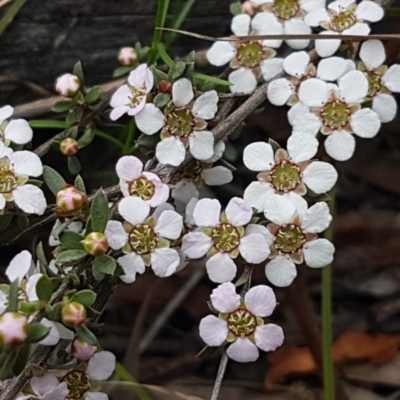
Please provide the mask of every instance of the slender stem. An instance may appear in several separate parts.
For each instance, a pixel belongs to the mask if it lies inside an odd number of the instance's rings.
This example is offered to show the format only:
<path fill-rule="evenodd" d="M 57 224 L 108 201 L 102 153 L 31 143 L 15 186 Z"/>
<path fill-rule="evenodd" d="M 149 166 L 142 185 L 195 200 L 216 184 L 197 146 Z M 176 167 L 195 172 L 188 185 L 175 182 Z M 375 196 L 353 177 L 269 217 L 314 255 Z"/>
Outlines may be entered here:
<path fill-rule="evenodd" d="M 132 118 L 128 125 L 128 129 L 126 141 L 124 146 L 123 151 L 124 155 L 126 155 L 130 154 L 130 150 L 132 146 L 134 139 L 136 128 L 136 126 L 134 118 Z"/>
<path fill-rule="evenodd" d="M 65 121 L 51 120 L 31 120 L 30 119 L 29 124 L 32 128 L 41 129 L 65 129 L 69 127 Z"/>
<path fill-rule="evenodd" d="M 7 27 L 12 21 L 18 13 L 26 1 L 27 0 L 16 0 L 11 6 L 0 21 L 0 36 L 2 35 L 4 31 Z"/>
<path fill-rule="evenodd" d="M 117 139 L 111 135 L 98 129 L 95 129 L 94 131 L 95 135 L 96 135 L 115 144 L 122 149 L 124 149 L 124 144 L 122 143 Z"/>

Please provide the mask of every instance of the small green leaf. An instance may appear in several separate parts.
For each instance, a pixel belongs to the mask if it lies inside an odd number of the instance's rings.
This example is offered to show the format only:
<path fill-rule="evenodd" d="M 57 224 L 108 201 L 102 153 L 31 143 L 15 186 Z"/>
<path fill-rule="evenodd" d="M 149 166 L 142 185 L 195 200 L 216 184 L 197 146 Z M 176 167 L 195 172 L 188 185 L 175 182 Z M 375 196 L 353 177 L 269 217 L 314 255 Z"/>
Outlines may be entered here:
<path fill-rule="evenodd" d="M 84 240 L 84 237 L 78 233 L 73 231 L 69 231 L 65 230 L 60 234 L 59 239 L 63 247 L 64 247 L 68 250 L 83 250 L 83 244 L 80 242 Z"/>
<path fill-rule="evenodd" d="M 47 271 L 48 265 L 48 261 L 44 250 L 43 243 L 44 242 L 39 242 L 37 246 L 36 247 L 36 254 L 39 265 L 40 272 L 42 273 L 46 273 Z"/>
<path fill-rule="evenodd" d="M 84 250 L 66 250 L 59 254 L 58 255 L 56 259 L 56 263 L 66 265 L 73 265 L 77 264 L 87 257 L 88 253 Z"/>
<path fill-rule="evenodd" d="M 40 188 L 41 186 L 42 188 L 43 183 L 44 182 L 39 180 L 33 179 L 29 179 L 27 183 L 30 184 L 31 184 Z"/>
<path fill-rule="evenodd" d="M 192 77 L 200 80 L 212 83 L 217 85 L 226 86 L 231 86 L 232 84 L 231 82 L 222 79 L 207 75 L 197 72 L 193 72 L 192 75 Z"/>
<path fill-rule="evenodd" d="M 28 340 L 30 343 L 34 343 L 38 342 L 43 339 L 47 336 L 50 330 L 50 328 L 43 325 L 43 324 L 36 322 L 29 324 L 28 329 Z"/>
<path fill-rule="evenodd" d="M 39 299 L 43 301 L 48 302 L 50 299 L 54 291 L 58 285 L 47 276 L 43 275 L 38 281 L 36 285 L 36 292 Z"/>
<path fill-rule="evenodd" d="M 116 263 L 115 259 L 108 255 L 102 255 L 104 256 L 96 257 L 93 263 L 93 269 L 99 272 L 110 275 L 113 275 L 115 271 L 116 267 Z"/>
<path fill-rule="evenodd" d="M 174 67 L 175 64 L 173 60 L 168 54 L 166 50 L 165 46 L 163 43 L 159 43 L 157 47 L 158 52 L 161 58 L 168 67 L 170 68 Z"/>
<path fill-rule="evenodd" d="M 99 189 L 93 199 L 90 212 L 92 221 L 92 228 L 94 232 L 104 232 L 108 221 L 109 216 L 109 212 L 108 199 L 103 190 L 104 189 Z"/>
<path fill-rule="evenodd" d="M 95 346 L 99 346 L 96 336 L 90 331 L 86 325 L 81 325 L 75 328 L 75 329 L 80 338 L 84 341 L 90 345 Z"/>
<path fill-rule="evenodd" d="M 277 142 L 274 140 L 270 138 L 268 141 L 272 148 L 274 153 L 277 153 L 275 152 L 281 148 L 281 147 L 278 142 Z"/>
<path fill-rule="evenodd" d="M 0 232 L 1 232 L 7 229 L 11 223 L 14 214 L 12 213 L 6 213 L 2 215 L 0 215 Z"/>
<path fill-rule="evenodd" d="M 151 135 L 141 134 L 135 143 L 139 146 L 143 146 L 149 148 L 155 148 L 156 144 L 158 143 L 159 139 L 158 135 Z"/>
<path fill-rule="evenodd" d="M 98 100 L 100 100 L 102 94 L 102 90 L 100 86 L 94 86 L 90 91 L 85 97 L 85 102 L 88 104 L 94 104 L 98 102 Z"/>
<path fill-rule="evenodd" d="M 171 81 L 173 82 L 177 80 L 184 74 L 186 67 L 186 63 L 183 61 L 177 61 L 173 67 L 170 70 L 168 75 L 169 75 Z"/>
<path fill-rule="evenodd" d="M 128 75 L 133 68 L 129 66 L 127 67 L 121 67 L 116 69 L 113 74 L 113 78 L 119 78 Z"/>
<path fill-rule="evenodd" d="M 63 113 L 68 111 L 73 108 L 76 104 L 73 100 L 63 100 L 54 104 L 54 105 L 51 110 L 57 113 Z"/>
<path fill-rule="evenodd" d="M 77 175 L 75 179 L 74 185 L 77 189 L 86 194 L 86 188 L 82 177 L 80 176 L 82 175 Z"/>
<path fill-rule="evenodd" d="M 10 284 L 7 311 L 10 312 L 17 312 L 18 310 L 18 303 L 19 287 L 19 283 L 18 279 L 16 279 Z"/>
<path fill-rule="evenodd" d="M 70 128 L 66 131 L 66 137 L 72 138 L 75 139 L 77 138 L 79 132 L 79 128 L 78 126 L 74 126 Z"/>
<path fill-rule="evenodd" d="M 94 303 L 97 297 L 97 295 L 94 291 L 87 289 L 78 292 L 74 294 L 70 300 L 73 302 L 77 302 L 81 304 L 86 307 L 91 307 Z"/>
<path fill-rule="evenodd" d="M 101 281 L 105 278 L 105 274 L 101 272 L 100 272 L 93 268 L 92 270 L 92 274 L 95 280 L 100 282 Z"/>
<path fill-rule="evenodd" d="M 25 302 L 23 301 L 19 303 L 19 311 L 23 313 L 24 314 L 29 315 L 37 313 L 40 309 L 41 308 L 40 304 L 41 303 L 37 301 L 33 302 Z"/>
<path fill-rule="evenodd" d="M 155 96 L 153 100 L 153 104 L 157 107 L 161 109 L 165 107 L 170 101 L 171 99 L 171 95 L 167 93 L 164 93 L 160 92 Z"/>
<path fill-rule="evenodd" d="M 24 344 L 23 346 L 19 348 L 17 357 L 12 368 L 13 373 L 17 376 L 23 371 L 29 359 L 30 353 L 30 344 Z"/>
<path fill-rule="evenodd" d="M 13 349 L 7 353 L 3 359 L 2 360 L 2 363 L 0 365 L 0 381 L 2 381 L 10 377 L 11 371 L 17 357 L 17 349 Z"/>
<path fill-rule="evenodd" d="M 234 16 L 238 15 L 242 13 L 241 7 L 241 3 L 239 2 L 235 2 L 230 5 L 230 11 L 233 16 Z"/>
<path fill-rule="evenodd" d="M 81 61 L 78 61 L 75 65 L 73 69 L 73 74 L 77 76 L 79 79 L 81 83 L 82 86 L 84 82 L 84 75 L 82 67 Z"/>
<path fill-rule="evenodd" d="M 70 156 L 69 158 L 68 156 L 68 168 L 69 170 L 72 175 L 77 175 L 80 173 L 81 169 L 81 165 L 78 158 L 74 156 Z"/>
<path fill-rule="evenodd" d="M 92 142 L 95 135 L 95 134 L 94 130 L 90 129 L 86 129 L 86 130 L 79 140 L 77 140 L 80 149 L 81 149 L 87 146 Z"/>
<path fill-rule="evenodd" d="M 63 178 L 57 171 L 52 168 L 48 166 L 44 166 L 43 169 L 43 177 L 45 182 L 54 195 L 58 195 L 56 194 L 67 185 L 67 184 Z"/>

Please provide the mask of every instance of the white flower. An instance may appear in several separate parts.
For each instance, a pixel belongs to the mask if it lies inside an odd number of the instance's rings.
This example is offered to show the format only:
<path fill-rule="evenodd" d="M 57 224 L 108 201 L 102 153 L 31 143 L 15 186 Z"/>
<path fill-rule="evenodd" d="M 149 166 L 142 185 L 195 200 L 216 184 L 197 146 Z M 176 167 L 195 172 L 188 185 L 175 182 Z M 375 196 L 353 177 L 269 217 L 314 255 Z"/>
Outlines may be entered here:
<path fill-rule="evenodd" d="M 277 48 L 281 46 L 283 40 L 264 40 L 260 41 L 219 41 L 215 42 L 207 53 L 207 59 L 212 65 L 221 66 L 230 62 L 230 67 L 237 70 L 229 74 L 228 80 L 233 84 L 229 87 L 232 92 L 249 92 L 254 90 L 257 85 L 257 79 L 263 77 L 266 81 L 270 80 L 282 72 L 282 59 L 274 58 L 277 52 L 271 48 Z M 283 35 L 283 27 L 279 22 L 266 13 L 258 13 L 251 22 L 251 16 L 245 14 L 241 14 L 234 17 L 232 21 L 231 28 L 235 36 L 245 36 L 251 34 L 270 34 Z"/>
<path fill-rule="evenodd" d="M 57 78 L 56 85 L 56 90 L 61 96 L 74 98 L 79 91 L 81 84 L 79 78 L 75 75 L 68 73 L 65 74 Z"/>
<path fill-rule="evenodd" d="M 25 184 L 29 181 L 29 176 L 36 177 L 40 176 L 43 171 L 43 167 L 40 158 L 35 154 L 29 151 L 24 151 L 10 152 L 10 149 L 6 148 L 2 142 L 0 142 L 0 211 L 5 208 L 7 202 L 14 202 L 24 213 L 43 215 L 47 205 L 46 200 L 41 189 L 31 184 Z"/>
<path fill-rule="evenodd" d="M 265 201 L 272 194 L 277 193 L 289 198 L 299 210 L 307 210 L 307 202 L 302 198 L 307 192 L 307 187 L 317 194 L 327 193 L 337 181 L 337 173 L 334 167 L 329 163 L 312 160 L 318 149 L 318 139 L 306 133 L 295 133 L 288 139 L 287 150 L 280 149 L 274 154 L 272 145 L 262 142 L 256 142 L 249 145 L 244 149 L 243 160 L 246 167 L 253 171 L 261 172 L 257 175 L 258 181 L 251 183 L 244 192 L 244 199 L 246 203 L 260 211 L 264 210 Z"/>
<path fill-rule="evenodd" d="M 143 164 L 137 157 L 131 156 L 124 156 L 118 160 L 116 167 L 117 174 L 120 179 L 120 186 L 122 194 L 126 197 L 131 196 L 138 197 L 145 201 L 151 207 L 156 207 L 168 200 L 169 196 L 169 189 L 168 185 L 163 183 L 157 175 L 153 173 L 143 171 Z"/>
<path fill-rule="evenodd" d="M 312 268 L 317 268 L 324 267 L 333 261 L 334 247 L 332 243 L 326 239 L 319 238 L 316 234 L 326 230 L 332 219 L 326 202 L 318 202 L 304 212 L 300 213 L 292 202 L 282 196 L 273 194 L 266 200 L 264 213 L 266 218 L 272 222 L 268 226 L 268 240 L 271 247 L 270 260 L 266 265 L 265 273 L 270 282 L 277 286 L 283 287 L 289 286 L 297 275 L 295 264 L 300 264 L 304 261 L 306 265 Z"/>
<path fill-rule="evenodd" d="M 140 64 L 134 71 L 130 72 L 127 82 L 128 83 L 118 88 L 111 98 L 110 104 L 113 109 L 109 117 L 114 121 L 120 118 L 124 114 L 126 113 L 131 116 L 138 114 L 145 106 L 148 93 L 152 90 L 154 83 L 154 78 L 153 74 L 146 64 Z"/>
<path fill-rule="evenodd" d="M 16 144 L 25 144 L 31 141 L 33 134 L 33 132 L 27 121 L 23 119 L 16 119 L 8 121 L 11 117 L 14 111 L 13 107 L 8 105 L 0 108 L 0 142 L 4 142 L 7 147 L 11 141 Z"/>
<path fill-rule="evenodd" d="M 235 277 L 237 269 L 234 260 L 239 254 L 249 263 L 259 263 L 265 260 L 269 254 L 268 244 L 263 234 L 267 232 L 265 227 L 250 224 L 245 228 L 243 227 L 250 222 L 253 212 L 243 199 L 236 197 L 231 199 L 226 208 L 225 212 L 221 214 L 221 205 L 218 200 L 204 199 L 198 201 L 193 212 L 193 218 L 196 225 L 201 229 L 187 234 L 183 237 L 182 250 L 186 256 L 193 259 L 200 258 L 207 254 L 209 258 L 206 263 L 207 271 L 210 279 L 214 282 L 220 283 L 230 281 Z"/>
<path fill-rule="evenodd" d="M 118 209 L 119 213 L 125 220 L 123 224 L 118 221 L 109 221 L 105 233 L 111 248 L 118 250 L 122 248 L 124 255 L 117 260 L 124 270 L 125 274 L 120 277 L 123 282 L 130 283 L 135 281 L 137 273 L 143 274 L 145 270 L 145 266 L 151 266 L 155 274 L 160 277 L 164 277 L 172 275 L 176 270 L 180 262 L 179 255 L 175 249 L 169 248 L 170 243 L 167 239 L 175 240 L 179 238 L 181 234 L 183 226 L 182 216 L 172 210 L 165 210 L 158 217 L 149 216 L 150 208 L 148 204 L 140 198 L 134 197 L 125 197 L 119 204 Z"/>
<path fill-rule="evenodd" d="M 295 52 L 286 57 L 283 62 L 283 71 L 290 76 L 287 78 L 279 78 L 271 81 L 268 87 L 268 99 L 272 104 L 280 106 L 287 104 L 291 106 L 295 105 L 298 101 L 298 90 L 301 83 L 310 78 L 316 77 L 322 80 L 329 81 L 335 81 L 349 71 L 355 69 L 355 65 L 353 61 L 344 59 L 339 57 L 332 57 L 323 59 L 319 62 L 317 70 L 311 62 L 309 54 L 305 51 Z"/>
<path fill-rule="evenodd" d="M 50 400 L 64 400 L 67 396 L 69 392 L 66 382 L 59 382 L 56 376 L 50 373 L 46 373 L 41 377 L 35 377 L 31 378 L 30 382 L 30 386 L 34 394 L 24 395 L 19 395 L 16 400 L 27 400 L 31 399 Z"/>
<path fill-rule="evenodd" d="M 373 138 L 378 132 L 381 125 L 379 117 L 375 112 L 368 108 L 361 109 L 361 104 L 364 100 L 368 92 L 368 80 L 361 71 L 350 71 L 339 79 L 338 87 L 315 78 L 308 79 L 300 85 L 299 98 L 302 104 L 310 109 L 296 116 L 292 124 L 295 131 L 299 131 L 314 134 L 321 133 L 328 136 L 325 142 L 325 148 L 328 154 L 333 158 L 340 161 L 348 160 L 353 155 L 355 147 L 355 141 L 353 133 L 363 138 Z"/>
<path fill-rule="evenodd" d="M 201 320 L 199 329 L 201 337 L 208 346 L 219 346 L 226 342 L 230 343 L 226 354 L 232 359 L 239 362 L 251 362 L 257 360 L 259 356 L 259 349 L 269 352 L 282 345 L 284 338 L 282 328 L 272 323 L 265 324 L 263 318 L 271 315 L 276 306 L 276 299 L 273 291 L 270 287 L 263 285 L 252 287 L 245 295 L 243 301 L 236 292 L 235 285 L 229 282 L 219 285 L 212 293 L 211 298 L 212 306 L 220 313 L 218 317 L 210 314 Z"/>
<path fill-rule="evenodd" d="M 308 13 L 305 17 L 305 22 L 312 27 L 316 27 L 320 26 L 327 30 L 320 33 L 325 34 L 338 35 L 338 39 L 315 40 L 315 48 L 319 56 L 324 57 L 330 56 L 336 52 L 341 44 L 340 35 L 368 35 L 370 32 L 370 26 L 363 21 L 374 22 L 380 21 L 383 17 L 384 13 L 382 8 L 376 2 L 368 0 L 363 0 L 358 4 L 353 0 L 337 0 L 328 4 L 328 10 L 323 7 L 315 9 Z"/>
<path fill-rule="evenodd" d="M 157 144 L 156 151 L 156 157 L 162 163 L 174 166 L 178 166 L 183 162 L 188 146 L 193 157 L 199 160 L 208 160 L 213 154 L 214 138 L 212 132 L 207 130 L 207 120 L 213 119 L 218 109 L 218 93 L 214 90 L 206 92 L 194 100 L 193 84 L 187 78 L 181 78 L 172 85 L 172 102 L 164 108 L 164 113 L 153 104 L 147 104 L 141 112 L 135 116 L 137 127 L 144 133 L 150 135 L 154 134 L 162 129 L 161 136 L 161 142 Z"/>
<path fill-rule="evenodd" d="M 389 122 L 393 120 L 397 111 L 397 102 L 391 94 L 393 92 L 400 92 L 400 65 L 395 64 L 388 68 L 384 63 L 386 56 L 384 47 L 381 41 L 375 40 L 364 41 L 361 47 L 359 55 L 363 63 L 359 63 L 359 69 L 364 73 L 368 80 L 369 84 L 368 98 L 372 98 L 372 110 L 378 114 L 381 122 Z"/>

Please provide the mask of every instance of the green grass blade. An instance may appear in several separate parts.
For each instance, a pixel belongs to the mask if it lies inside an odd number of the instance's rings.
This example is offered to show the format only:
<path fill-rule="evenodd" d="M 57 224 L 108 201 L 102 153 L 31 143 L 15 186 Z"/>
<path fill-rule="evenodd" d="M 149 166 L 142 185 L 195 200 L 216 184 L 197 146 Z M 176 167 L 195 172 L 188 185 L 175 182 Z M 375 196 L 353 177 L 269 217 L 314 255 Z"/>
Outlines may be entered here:
<path fill-rule="evenodd" d="M 212 83 L 223 86 L 231 86 L 232 84 L 231 82 L 222 79 L 207 75 L 197 72 L 193 72 L 192 75 L 193 78 L 197 78 L 197 79 Z"/>
<path fill-rule="evenodd" d="M 26 1 L 27 0 L 15 0 L 15 1 L 1 19 L 0 22 L 0 36 L 1 36 L 7 27 L 13 20 L 20 10 Z"/>

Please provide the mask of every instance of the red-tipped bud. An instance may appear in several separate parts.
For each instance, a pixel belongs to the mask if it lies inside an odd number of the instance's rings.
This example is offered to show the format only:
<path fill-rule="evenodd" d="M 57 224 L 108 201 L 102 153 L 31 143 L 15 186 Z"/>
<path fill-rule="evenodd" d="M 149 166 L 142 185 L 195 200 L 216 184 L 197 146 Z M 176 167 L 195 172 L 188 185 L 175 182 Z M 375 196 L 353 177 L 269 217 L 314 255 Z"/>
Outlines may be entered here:
<path fill-rule="evenodd" d="M 75 302 L 68 302 L 62 309 L 62 321 L 66 326 L 71 327 L 77 327 L 81 325 L 85 322 L 87 317 L 87 313 L 85 308 L 82 304 Z"/>
<path fill-rule="evenodd" d="M 246 13 L 251 16 L 253 16 L 257 11 L 258 7 L 251 1 L 246 1 L 241 5 L 241 9 L 242 13 Z"/>
<path fill-rule="evenodd" d="M 68 73 L 59 77 L 56 82 L 56 90 L 61 96 L 73 98 L 79 92 L 81 83 L 78 77 L 69 73 Z"/>
<path fill-rule="evenodd" d="M 0 316 L 0 344 L 11 346 L 19 345 L 25 342 L 28 336 L 28 322 L 26 317 L 21 314 L 14 312 L 7 312 Z"/>
<path fill-rule="evenodd" d="M 104 234 L 99 232 L 92 232 L 86 236 L 83 242 L 84 249 L 91 255 L 96 257 L 102 255 L 106 253 L 108 249 L 108 241 Z"/>
<path fill-rule="evenodd" d="M 92 346 L 87 343 L 78 337 L 77 339 L 75 339 L 72 345 L 72 353 L 77 359 L 82 360 L 89 360 L 93 355 L 96 352 L 97 348 L 96 346 Z"/>
<path fill-rule="evenodd" d="M 56 198 L 56 203 L 58 207 L 57 212 L 61 215 L 67 216 L 72 215 L 80 210 L 87 205 L 88 201 L 87 195 L 79 190 L 73 186 L 67 186 L 58 192 Z"/>
<path fill-rule="evenodd" d="M 166 93 L 172 93 L 172 83 L 168 81 L 164 80 L 163 80 L 159 82 L 158 88 L 161 92 Z"/>
<path fill-rule="evenodd" d="M 137 53 L 135 49 L 131 47 L 125 47 L 120 50 L 118 57 L 118 59 L 121 65 L 125 66 L 129 66 L 134 65 L 138 58 Z"/>
<path fill-rule="evenodd" d="M 60 150 L 64 155 L 69 156 L 73 156 L 77 153 L 79 149 L 79 145 L 77 141 L 75 139 L 71 138 L 67 138 L 63 140 L 60 145 Z"/>

